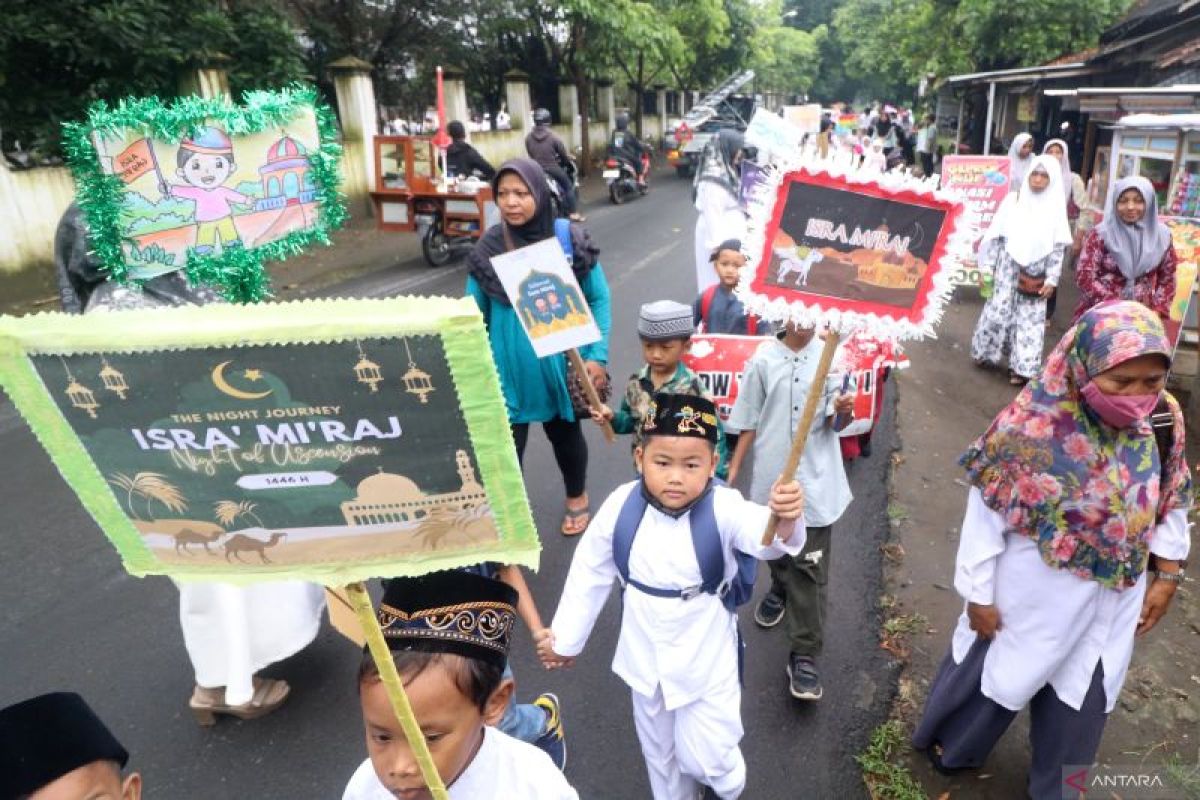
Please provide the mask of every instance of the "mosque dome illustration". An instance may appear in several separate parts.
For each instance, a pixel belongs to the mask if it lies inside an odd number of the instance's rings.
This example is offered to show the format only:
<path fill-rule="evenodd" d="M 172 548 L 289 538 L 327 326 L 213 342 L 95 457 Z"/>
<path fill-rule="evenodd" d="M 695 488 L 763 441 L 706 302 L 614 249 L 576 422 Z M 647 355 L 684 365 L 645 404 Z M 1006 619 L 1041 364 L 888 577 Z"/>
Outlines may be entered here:
<path fill-rule="evenodd" d="M 379 524 L 420 522 L 437 510 L 456 512 L 473 510 L 487 502 L 486 492 L 477 479 L 475 470 L 466 451 L 458 450 L 454 456 L 461 487 L 457 491 L 438 494 L 427 494 L 411 479 L 401 475 L 381 471 L 358 482 L 355 498 L 340 504 L 347 525 L 358 526 Z"/>
<path fill-rule="evenodd" d="M 311 202 L 315 199 L 315 187 L 306 149 L 303 144 L 288 135 L 284 135 L 270 146 L 266 155 L 266 163 L 259 168 L 264 197 L 256 203 L 255 209 L 260 211 Z"/>

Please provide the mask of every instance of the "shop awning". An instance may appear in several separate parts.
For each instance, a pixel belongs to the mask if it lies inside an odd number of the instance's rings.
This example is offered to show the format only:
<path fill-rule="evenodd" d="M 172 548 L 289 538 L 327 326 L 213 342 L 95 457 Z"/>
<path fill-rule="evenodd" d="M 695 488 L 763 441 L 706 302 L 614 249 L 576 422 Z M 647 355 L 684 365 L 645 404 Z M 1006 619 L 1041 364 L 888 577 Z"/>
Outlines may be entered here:
<path fill-rule="evenodd" d="M 1200 85 L 1192 84 L 1170 86 L 1144 87 L 1086 87 L 1045 89 L 1044 93 L 1047 97 L 1076 98 L 1079 112 L 1091 114 L 1108 115 L 1114 118 L 1123 114 L 1152 113 L 1186 113 L 1194 110 L 1200 112 Z"/>
<path fill-rule="evenodd" d="M 980 84 L 1030 83 L 1041 80 L 1066 78 L 1090 75 L 1099 72 L 1100 68 L 1091 66 L 1082 61 L 1063 64 L 1046 65 L 955 75 L 946 79 L 949 85 L 959 87 Z"/>

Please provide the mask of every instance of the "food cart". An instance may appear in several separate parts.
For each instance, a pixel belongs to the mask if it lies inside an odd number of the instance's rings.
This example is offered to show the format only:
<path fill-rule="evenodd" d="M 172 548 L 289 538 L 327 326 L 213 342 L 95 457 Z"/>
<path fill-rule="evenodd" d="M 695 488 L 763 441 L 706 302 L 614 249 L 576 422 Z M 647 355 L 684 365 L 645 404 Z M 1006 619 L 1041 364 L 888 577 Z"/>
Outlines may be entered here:
<path fill-rule="evenodd" d="M 446 178 L 438 165 L 437 150 L 431 137 L 403 136 L 375 136 L 374 141 L 375 189 L 370 193 L 374 207 L 377 229 L 384 231 L 418 231 L 421 236 L 423 254 L 430 266 L 441 266 L 449 262 L 458 250 L 471 246 L 498 217 L 489 184 L 470 178 Z"/>

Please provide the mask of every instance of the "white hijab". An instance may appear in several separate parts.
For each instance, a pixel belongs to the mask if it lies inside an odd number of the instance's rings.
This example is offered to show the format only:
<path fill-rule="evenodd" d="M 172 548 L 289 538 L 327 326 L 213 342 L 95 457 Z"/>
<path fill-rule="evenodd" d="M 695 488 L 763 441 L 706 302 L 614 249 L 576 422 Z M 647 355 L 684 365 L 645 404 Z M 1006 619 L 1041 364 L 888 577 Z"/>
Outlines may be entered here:
<path fill-rule="evenodd" d="M 1010 187 L 1016 189 L 1022 186 L 1027 172 L 1031 166 L 1033 159 L 1032 155 L 1021 158 L 1020 152 L 1025 143 L 1033 138 L 1031 134 L 1021 133 L 1015 136 L 1011 144 L 1008 155 L 1011 164 L 1010 177 Z"/>
<path fill-rule="evenodd" d="M 1062 156 L 1058 159 L 1061 163 L 1063 184 L 1062 188 L 1066 198 L 1069 202 L 1073 193 L 1073 174 L 1070 167 L 1069 154 L 1069 150 L 1065 141 L 1061 139 L 1050 139 L 1043 147 L 1042 154 L 1047 156 L 1047 150 L 1053 145 L 1058 145 L 1062 151 Z"/>
<path fill-rule="evenodd" d="M 1006 252 L 1018 265 L 1028 266 L 1047 256 L 1057 248 L 1070 245 L 1073 241 L 1062 197 L 1062 177 L 1059 162 L 1051 156 L 1042 155 L 1031 159 L 1031 164 L 1018 191 L 1007 194 L 980 243 L 981 248 L 992 240 L 1003 239 Z M 1050 183 L 1039 193 L 1029 188 L 1029 179 L 1034 171 L 1039 169 L 1047 174 Z"/>

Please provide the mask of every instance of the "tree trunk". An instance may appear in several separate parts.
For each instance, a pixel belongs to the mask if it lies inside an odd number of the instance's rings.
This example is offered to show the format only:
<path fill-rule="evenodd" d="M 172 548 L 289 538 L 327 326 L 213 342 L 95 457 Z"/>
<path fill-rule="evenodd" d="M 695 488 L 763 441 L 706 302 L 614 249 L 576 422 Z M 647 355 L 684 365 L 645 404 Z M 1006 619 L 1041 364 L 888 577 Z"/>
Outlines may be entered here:
<path fill-rule="evenodd" d="M 587 177 L 590 171 L 591 157 L 590 134 L 590 114 L 591 82 L 584 70 L 579 69 L 575 77 L 575 85 L 578 96 L 581 130 L 581 162 L 579 166 L 580 177 Z"/>
<path fill-rule="evenodd" d="M 640 141 L 643 137 L 644 95 L 644 54 L 639 51 L 637 63 L 637 79 L 634 87 L 636 98 L 635 121 L 635 132 Z"/>

